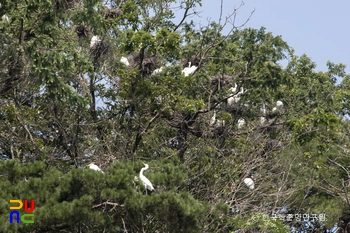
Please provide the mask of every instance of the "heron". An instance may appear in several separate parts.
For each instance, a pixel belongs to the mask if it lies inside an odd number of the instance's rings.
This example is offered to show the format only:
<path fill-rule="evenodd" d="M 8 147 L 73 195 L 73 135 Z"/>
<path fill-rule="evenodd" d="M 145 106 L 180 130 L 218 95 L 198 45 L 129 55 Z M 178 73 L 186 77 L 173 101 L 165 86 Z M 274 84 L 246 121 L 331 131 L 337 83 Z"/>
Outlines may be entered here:
<path fill-rule="evenodd" d="M 122 56 L 120 60 L 120 62 L 121 62 L 126 66 L 128 67 L 130 65 L 127 58 Z"/>
<path fill-rule="evenodd" d="M 245 120 L 242 118 L 241 117 L 238 121 L 238 129 L 244 128 L 243 127 L 245 124 Z"/>
<path fill-rule="evenodd" d="M 246 178 L 245 177 L 244 182 L 249 189 L 252 190 L 254 189 L 254 181 L 250 178 Z"/>
<path fill-rule="evenodd" d="M 230 106 L 232 106 L 234 102 L 234 97 L 232 96 L 227 99 L 227 104 Z M 234 83 L 234 87 L 231 87 L 230 89 L 232 94 L 236 93 L 237 89 L 237 85 L 238 84 Z"/>
<path fill-rule="evenodd" d="M 93 163 L 91 163 L 87 165 L 90 169 L 104 173 L 99 167 L 92 162 Z"/>
<path fill-rule="evenodd" d="M 279 100 L 276 102 L 276 108 L 275 106 L 272 110 L 272 112 L 276 112 L 276 111 L 281 109 L 283 106 L 283 102 Z"/>
<path fill-rule="evenodd" d="M 2 16 L 2 21 L 6 22 L 7 24 L 9 22 L 9 18 L 6 14 Z"/>
<path fill-rule="evenodd" d="M 211 126 L 215 124 L 216 120 L 216 112 L 214 109 L 214 113 L 210 120 L 210 124 Z"/>
<path fill-rule="evenodd" d="M 154 75 L 158 73 L 162 72 L 164 67 L 159 67 L 161 68 L 155 69 L 152 73 L 152 75 Z"/>
<path fill-rule="evenodd" d="M 146 166 L 140 170 L 139 177 L 140 178 L 142 182 L 145 187 L 146 191 L 146 195 L 147 193 L 147 189 L 151 191 L 154 191 L 154 188 L 152 184 L 147 177 L 144 176 L 143 173 L 145 171 L 149 168 L 149 165 L 144 163 L 142 163 Z"/>
<path fill-rule="evenodd" d="M 101 42 L 100 38 L 97 36 L 93 36 L 90 43 L 90 49 L 94 47 L 99 43 Z"/>
<path fill-rule="evenodd" d="M 235 103 L 238 103 L 240 101 L 241 97 L 241 96 L 244 92 L 244 88 L 242 87 L 241 87 L 239 92 L 234 95 L 233 96 L 228 98 L 227 101 L 229 106 L 231 106 Z M 235 90 L 236 93 L 237 85 L 235 88 L 231 88 L 231 90 Z M 234 93 L 233 91 L 232 93 Z"/>
<path fill-rule="evenodd" d="M 199 67 L 195 66 L 191 66 L 191 62 L 189 62 L 189 67 L 184 68 L 182 71 L 182 73 L 183 73 L 185 77 L 189 75 L 194 73 L 197 69 Z"/>
<path fill-rule="evenodd" d="M 260 117 L 260 124 L 263 125 L 266 123 L 266 113 L 265 104 L 263 104 L 263 108 L 260 109 L 261 112 L 263 116 Z"/>
<path fill-rule="evenodd" d="M 214 113 L 210 120 L 209 124 L 212 126 L 216 123 L 216 127 L 221 127 L 225 126 L 225 120 L 222 120 L 216 119 L 216 112 L 214 109 Z"/>

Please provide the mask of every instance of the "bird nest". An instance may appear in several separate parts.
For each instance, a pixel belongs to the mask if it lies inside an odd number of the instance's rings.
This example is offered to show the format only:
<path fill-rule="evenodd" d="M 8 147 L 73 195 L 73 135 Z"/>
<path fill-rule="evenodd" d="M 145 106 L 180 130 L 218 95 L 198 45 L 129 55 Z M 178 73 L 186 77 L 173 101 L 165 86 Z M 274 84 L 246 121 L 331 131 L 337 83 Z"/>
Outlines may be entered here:
<path fill-rule="evenodd" d="M 106 54 L 107 54 L 109 46 L 106 42 L 100 41 L 98 42 L 94 45 L 94 46 L 90 48 L 90 53 L 94 59 L 97 59 Z"/>
<path fill-rule="evenodd" d="M 196 66 L 198 67 L 201 61 L 201 59 L 200 58 L 196 56 L 192 56 L 192 57 L 182 61 L 182 64 L 183 68 L 189 67 L 189 62 L 191 62 L 191 66 Z"/>
<path fill-rule="evenodd" d="M 55 0 L 55 9 L 58 11 L 63 10 L 70 9 L 74 8 L 76 4 L 80 2 L 82 0 Z"/>
<path fill-rule="evenodd" d="M 23 35 L 24 42 L 25 41 L 29 41 L 31 39 L 36 37 L 36 36 L 33 30 L 29 29 L 25 31 Z"/>
<path fill-rule="evenodd" d="M 84 25 L 75 25 L 74 24 L 73 29 L 77 34 L 80 37 L 89 37 L 91 33 L 88 27 Z"/>
<path fill-rule="evenodd" d="M 147 53 L 142 50 L 141 51 L 134 54 L 133 57 L 133 62 L 131 66 L 135 68 L 135 67 L 139 68 L 142 74 L 152 74 L 152 73 L 157 67 L 158 60 L 156 56 L 152 56 L 147 54 Z"/>
<path fill-rule="evenodd" d="M 106 8 L 105 12 L 104 13 L 104 18 L 107 19 L 112 19 L 116 18 L 121 15 L 123 14 L 121 13 L 123 13 L 121 9 L 117 8 L 113 8 L 113 9 Z"/>
<path fill-rule="evenodd" d="M 218 85 L 223 86 L 230 84 L 235 78 L 234 76 L 224 75 L 217 75 L 211 78 L 211 85 L 216 86 Z"/>

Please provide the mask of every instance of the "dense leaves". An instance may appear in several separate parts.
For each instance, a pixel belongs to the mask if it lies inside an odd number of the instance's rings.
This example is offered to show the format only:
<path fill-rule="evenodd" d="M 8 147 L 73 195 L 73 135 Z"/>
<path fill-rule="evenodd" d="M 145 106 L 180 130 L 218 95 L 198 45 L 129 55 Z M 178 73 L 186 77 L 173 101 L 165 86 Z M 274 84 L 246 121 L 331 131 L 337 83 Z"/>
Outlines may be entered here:
<path fill-rule="evenodd" d="M 29 1 L 5 1 L 0 8 L 0 116 L 0 204 L 1 232 L 291 232 L 330 231 L 335 228 L 346 230 L 350 223 L 349 200 L 350 182 L 348 105 L 349 79 L 343 64 L 328 63 L 328 72 L 316 72 L 316 65 L 307 55 L 297 56 L 281 36 L 275 36 L 264 28 L 259 29 L 227 28 L 230 20 L 199 27 L 191 21 L 189 16 L 196 14 L 201 2 L 197 0 L 181 1 L 128 1 L 73 0 Z M 10 199 L 35 200 L 35 224 L 9 224 Z M 155 192 L 147 191 L 137 176 L 143 165 L 141 161 L 151 166 L 145 173 L 155 187 Z M 295 218 L 283 218 L 298 214 L 313 214 L 319 216 L 313 221 L 299 221 Z M 85 168 L 93 160 L 105 173 Z M 243 180 L 248 177 L 254 180 L 254 188 L 247 187 Z M 175 9 L 181 9 L 181 19 L 175 18 Z M 194 68 L 189 76 L 182 70 Z M 121 57 L 127 58 L 129 64 L 122 63 Z"/>

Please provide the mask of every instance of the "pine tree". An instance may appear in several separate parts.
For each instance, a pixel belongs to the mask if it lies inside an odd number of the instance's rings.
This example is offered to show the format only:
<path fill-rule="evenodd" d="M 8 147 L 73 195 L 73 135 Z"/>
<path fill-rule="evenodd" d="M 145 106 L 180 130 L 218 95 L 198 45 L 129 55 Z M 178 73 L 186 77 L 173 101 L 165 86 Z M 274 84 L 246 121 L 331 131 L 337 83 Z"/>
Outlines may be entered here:
<path fill-rule="evenodd" d="M 349 76 L 344 73 L 345 65 L 328 62 L 328 72 L 316 72 L 316 65 L 305 55 L 298 57 L 281 36 L 275 36 L 266 29 L 244 29 L 234 25 L 225 33 L 230 20 L 199 27 L 188 17 L 196 12 L 202 1 L 139 1 L 63 0 L 41 1 L 5 1 L 0 8 L 0 15 L 9 18 L 0 22 L 0 177 L 1 194 L 0 203 L 1 232 L 235 232 L 276 232 L 330 230 L 336 225 L 345 230 L 349 223 L 349 184 L 348 115 Z M 9 224 L 10 199 L 35 200 L 34 224 Z M 301 221 L 270 218 L 275 214 L 301 214 L 325 214 L 325 221 Z M 156 188 L 154 192 L 147 191 L 138 177 L 143 162 L 151 166 L 144 174 Z M 176 4 L 182 9 L 183 19 L 176 20 L 173 8 Z M 90 162 L 95 162 L 104 173 L 86 168 Z M 255 186 L 246 187 L 245 178 L 251 178 Z M 342 84 L 337 85 L 335 78 L 343 78 Z M 286 67 L 279 64 L 287 60 Z M 244 126 L 238 126 L 243 118 Z M 192 70 L 186 75 L 184 69 Z"/>

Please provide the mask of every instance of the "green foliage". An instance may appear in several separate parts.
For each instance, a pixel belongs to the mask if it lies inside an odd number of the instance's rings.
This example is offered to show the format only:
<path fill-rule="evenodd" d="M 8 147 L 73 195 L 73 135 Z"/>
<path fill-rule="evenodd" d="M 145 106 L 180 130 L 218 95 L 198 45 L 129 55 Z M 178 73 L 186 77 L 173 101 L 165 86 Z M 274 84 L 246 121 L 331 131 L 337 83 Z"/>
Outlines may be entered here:
<path fill-rule="evenodd" d="M 136 174 L 134 168 L 141 168 L 130 162 L 113 164 L 109 169 L 109 173 L 105 174 L 89 169 L 73 169 L 69 172 L 64 174 L 56 169 L 47 167 L 44 163 L 36 162 L 25 166 L 13 161 L 1 162 L 1 175 L 2 179 L 1 186 L 3 191 L 0 199 L 5 200 L 1 205 L 1 216 L 5 223 L 2 227 L 1 231 L 26 231 L 36 229 L 45 229 L 48 225 L 53 230 L 62 223 L 69 229 L 74 230 L 83 224 L 88 231 L 102 227 L 111 232 L 124 228 L 117 216 L 126 210 L 125 221 L 137 228 L 144 227 L 150 230 L 163 229 L 168 231 L 174 229 L 186 229 L 186 231 L 194 232 L 199 229 L 199 219 L 207 208 L 192 197 L 186 192 L 165 191 L 160 193 L 154 193 L 149 196 L 145 194 L 142 184 L 137 184 L 133 181 Z M 35 225 L 17 224 L 10 225 L 8 221 L 9 205 L 9 199 L 35 200 Z M 158 164 L 163 166 L 161 172 L 149 177 L 154 179 L 157 185 L 172 189 L 170 185 L 185 185 L 180 180 L 185 178 L 185 173 L 179 173 L 180 166 L 174 167 L 170 160 L 166 160 Z M 144 225 L 146 218 L 153 222 L 148 226 Z"/>
<path fill-rule="evenodd" d="M 264 29 L 237 28 L 234 24 L 227 36 L 222 33 L 229 24 L 213 22 L 199 27 L 189 17 L 198 12 L 201 0 L 179 2 L 172 0 L 153 1 L 145 0 L 111 1 L 107 4 L 100 0 L 44 1 L 3 1 L 0 11 L 0 16 L 8 15 L 9 21 L 0 20 L 0 187 L 2 191 L 0 203 L 1 232 L 232 232 L 238 230 L 245 232 L 289 232 L 291 228 L 301 232 L 329 230 L 336 225 L 344 229 L 349 221 L 349 121 L 350 76 L 345 73 L 345 65 L 328 62 L 328 71 L 318 72 L 315 63 L 305 55 L 297 56 L 280 35 L 276 36 Z M 8 224 L 9 199 L 35 199 L 35 224 Z M 300 223 L 276 221 L 264 215 L 282 212 L 292 214 L 301 213 L 326 214 L 326 221 Z M 155 192 L 146 191 L 140 179 L 136 177 L 144 165 L 140 162 L 148 163 L 151 167 L 144 173 L 155 187 Z M 82 168 L 93 161 L 102 168 L 104 173 Z M 190 63 L 198 69 L 187 77 L 181 72 Z M 250 190 L 243 182 L 248 176 L 254 180 L 255 188 Z M 175 8 L 180 10 L 185 20 L 175 18 Z M 92 36 L 97 36 L 101 40 L 90 47 Z M 121 56 L 128 58 L 129 67 L 121 62 Z M 238 101 L 236 96 L 241 87 L 243 91 Z M 278 101 L 283 101 L 283 106 L 276 107 Z M 238 127 L 243 118 L 246 125 Z M 236 93 L 231 89 L 237 83 Z M 161 67 L 161 72 L 153 73 Z"/>

